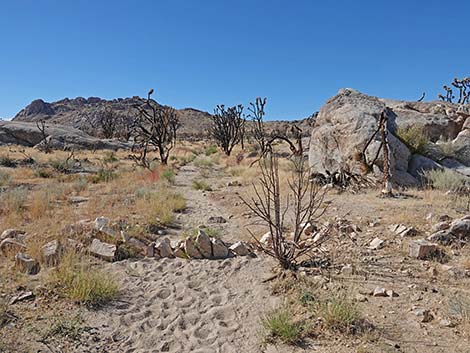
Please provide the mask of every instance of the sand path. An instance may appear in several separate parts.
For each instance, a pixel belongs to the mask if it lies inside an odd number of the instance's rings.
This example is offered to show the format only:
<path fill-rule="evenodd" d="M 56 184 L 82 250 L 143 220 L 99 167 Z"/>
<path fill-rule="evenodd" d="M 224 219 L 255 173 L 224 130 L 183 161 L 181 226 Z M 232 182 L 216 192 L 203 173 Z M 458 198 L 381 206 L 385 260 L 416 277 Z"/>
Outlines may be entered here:
<path fill-rule="evenodd" d="M 96 312 L 89 312 L 87 320 L 89 325 L 98 329 L 100 341 L 81 348 L 86 351 L 97 352 L 192 352 L 208 353 L 214 352 L 260 352 L 260 341 L 259 333 L 261 316 L 276 305 L 278 299 L 271 297 L 267 287 L 261 282 L 269 273 L 269 265 L 265 258 L 238 257 L 222 260 L 145 259 L 141 260 L 130 260 L 109 264 L 107 269 L 111 275 L 119 279 L 122 289 L 120 299 L 109 306 Z M 193 179 L 200 178 L 198 169 L 192 166 L 185 166 L 179 173 L 176 182 L 178 191 L 186 196 L 188 208 L 178 219 L 181 229 L 173 231 L 169 236 L 174 239 L 178 238 L 181 232 L 206 222 L 209 216 L 221 216 L 228 219 L 229 215 L 224 209 L 211 203 L 207 195 L 192 188 Z M 223 228 L 222 239 L 235 238 L 239 225 L 228 222 L 218 226 Z M 220 182 L 223 176 L 215 174 L 210 177 L 211 181 L 216 180 Z"/>

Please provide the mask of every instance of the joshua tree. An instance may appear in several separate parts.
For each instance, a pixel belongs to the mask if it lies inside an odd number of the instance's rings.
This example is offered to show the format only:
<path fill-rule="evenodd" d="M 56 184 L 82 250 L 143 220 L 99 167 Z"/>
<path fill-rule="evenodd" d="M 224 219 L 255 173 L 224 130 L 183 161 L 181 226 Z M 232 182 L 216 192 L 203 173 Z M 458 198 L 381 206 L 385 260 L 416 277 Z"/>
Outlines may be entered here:
<path fill-rule="evenodd" d="M 145 160 L 149 150 L 153 150 L 158 151 L 161 164 L 167 164 L 170 151 L 172 150 L 176 143 L 177 131 L 180 126 L 179 118 L 175 109 L 167 106 L 161 106 L 150 98 L 153 92 L 153 88 L 148 94 L 147 99 L 140 99 L 141 103 L 134 106 L 138 113 L 134 126 L 135 141 L 139 150 L 145 150 L 141 154 Z M 147 161 L 144 166 L 149 167 Z"/>
<path fill-rule="evenodd" d="M 245 124 L 246 121 L 243 115 L 243 106 L 241 105 L 230 107 L 226 109 L 224 105 L 218 105 L 214 111 L 211 133 L 212 136 L 215 140 L 218 146 L 221 147 L 225 154 L 229 156 L 236 145 L 242 142 L 244 138 Z"/>
<path fill-rule="evenodd" d="M 470 77 L 466 77 L 462 79 L 454 78 L 451 84 L 454 87 L 458 89 L 459 93 L 457 104 L 470 104 Z M 452 103 L 455 98 L 452 88 L 444 84 L 443 88 L 445 91 L 446 95 L 439 94 L 438 96 L 441 100 Z"/>
<path fill-rule="evenodd" d="M 46 132 L 46 124 L 44 119 L 40 119 L 42 120 L 36 121 L 36 125 L 40 132 L 41 132 L 42 137 L 41 144 L 42 142 L 41 148 L 45 153 L 49 153 L 52 152 L 52 149 L 50 145 L 50 141 L 47 138 L 48 136 Z"/>
<path fill-rule="evenodd" d="M 264 125 L 264 120 L 263 120 L 265 113 L 264 109 L 267 99 L 266 97 L 262 99 L 261 97 L 257 97 L 254 104 L 252 101 L 248 109 L 251 113 L 247 116 L 253 121 L 252 135 L 259 147 L 261 155 L 265 155 L 268 145 L 268 136 L 265 130 Z"/>

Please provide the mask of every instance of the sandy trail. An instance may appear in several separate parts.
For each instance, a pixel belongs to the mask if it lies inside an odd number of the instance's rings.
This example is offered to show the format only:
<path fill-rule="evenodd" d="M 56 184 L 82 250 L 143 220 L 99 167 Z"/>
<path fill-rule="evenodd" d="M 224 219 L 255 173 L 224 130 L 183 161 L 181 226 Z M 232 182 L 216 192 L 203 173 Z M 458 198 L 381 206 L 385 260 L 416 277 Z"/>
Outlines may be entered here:
<path fill-rule="evenodd" d="M 259 352 L 261 340 L 259 336 L 260 319 L 265 312 L 276 306 L 278 300 L 270 295 L 268 287 L 261 282 L 269 273 L 270 265 L 265 257 L 238 257 L 221 260 L 147 259 L 139 260 L 129 260 L 106 265 L 110 275 L 116 277 L 121 283 L 121 295 L 118 301 L 105 308 L 95 312 L 88 312 L 87 321 L 89 325 L 98 329 L 100 340 L 89 345 L 85 351 L 102 352 L 196 352 L 204 353 Z M 172 239 L 179 239 L 182 233 L 207 222 L 209 216 L 221 216 L 228 220 L 230 215 L 221 207 L 211 203 L 206 193 L 192 189 L 193 180 L 200 179 L 199 169 L 191 166 L 181 168 L 176 180 L 176 189 L 184 195 L 187 200 L 187 210 L 178 217 L 178 223 L 181 228 L 173 231 L 168 235 Z M 236 240 L 240 226 L 231 222 L 216 225 L 222 230 L 221 237 L 225 240 Z M 224 177 L 215 170 L 207 180 L 213 183 L 222 181 Z"/>

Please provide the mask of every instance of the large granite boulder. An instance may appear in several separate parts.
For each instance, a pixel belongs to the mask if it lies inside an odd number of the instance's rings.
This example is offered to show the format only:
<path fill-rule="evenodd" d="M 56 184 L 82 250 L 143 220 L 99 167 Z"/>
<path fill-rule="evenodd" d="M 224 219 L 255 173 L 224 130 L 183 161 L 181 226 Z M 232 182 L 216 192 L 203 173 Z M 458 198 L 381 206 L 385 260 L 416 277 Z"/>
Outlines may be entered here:
<path fill-rule="evenodd" d="M 418 184 L 422 170 L 446 168 L 453 169 L 465 175 L 470 164 L 470 129 L 465 128 L 468 112 L 468 108 L 445 102 L 409 102 L 378 98 L 366 95 L 352 89 L 342 89 L 321 108 L 312 131 L 309 154 L 309 161 L 313 172 L 324 174 L 328 171 L 332 173 L 343 170 L 361 175 L 361 164 L 357 157 L 371 138 L 373 139 L 366 153 L 369 161 L 374 159 L 381 144 L 380 134 L 372 138 L 372 134 L 376 131 L 380 116 L 384 111 L 388 118 L 388 132 L 391 153 L 392 183 L 408 186 Z M 429 140 L 429 154 L 422 156 L 412 153 L 407 146 L 398 136 L 398 129 L 419 125 Z M 380 153 L 373 167 L 374 174 L 380 176 L 383 169 L 382 153 Z M 439 143 L 447 143 L 447 149 L 453 152 L 449 155 L 442 152 Z"/>
<path fill-rule="evenodd" d="M 332 172 L 344 169 L 357 174 L 361 173 L 360 164 L 355 156 L 360 153 L 377 128 L 381 113 L 386 109 L 385 103 L 374 97 L 368 96 L 351 89 L 342 89 L 336 96 L 328 100 L 326 104 L 322 107 L 313 128 L 309 154 L 309 161 L 314 171 L 319 173 Z M 407 147 L 399 140 L 389 133 L 389 139 L 391 146 L 391 160 L 392 168 L 406 175 L 408 166 L 408 160 L 411 154 Z M 367 153 L 369 160 L 373 159 L 380 145 L 380 136 L 376 134 Z M 389 130 L 395 127 L 395 115 L 390 110 L 386 110 L 389 115 Z M 376 162 L 380 169 L 384 164 L 380 155 Z M 411 176 L 407 176 L 409 180 L 415 181 Z"/>

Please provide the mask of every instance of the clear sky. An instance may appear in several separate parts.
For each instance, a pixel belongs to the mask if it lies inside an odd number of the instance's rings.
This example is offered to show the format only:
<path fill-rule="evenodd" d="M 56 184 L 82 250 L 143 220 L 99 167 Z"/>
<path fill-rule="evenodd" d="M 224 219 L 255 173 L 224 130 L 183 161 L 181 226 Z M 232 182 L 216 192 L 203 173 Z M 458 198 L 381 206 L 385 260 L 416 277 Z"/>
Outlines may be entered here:
<path fill-rule="evenodd" d="M 155 87 L 157 101 L 180 108 L 189 107 L 211 111 L 216 104 L 246 104 L 257 96 L 268 96 L 268 117 L 288 119 L 302 118 L 319 109 L 328 97 L 332 96 L 342 87 L 352 87 L 372 95 L 413 100 L 418 99 L 423 91 L 427 91 L 427 99 L 434 99 L 444 83 L 451 81 L 454 76 L 470 76 L 470 1 L 405 0 L 338 0 L 334 1 L 294 0 L 153 0 L 0 0 L 0 117 L 11 117 L 33 99 L 41 98 L 48 101 L 77 96 L 111 98 L 139 95 L 144 96 L 150 87 Z"/>

